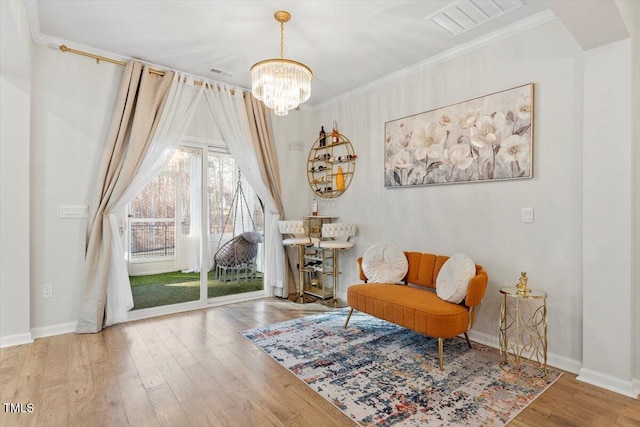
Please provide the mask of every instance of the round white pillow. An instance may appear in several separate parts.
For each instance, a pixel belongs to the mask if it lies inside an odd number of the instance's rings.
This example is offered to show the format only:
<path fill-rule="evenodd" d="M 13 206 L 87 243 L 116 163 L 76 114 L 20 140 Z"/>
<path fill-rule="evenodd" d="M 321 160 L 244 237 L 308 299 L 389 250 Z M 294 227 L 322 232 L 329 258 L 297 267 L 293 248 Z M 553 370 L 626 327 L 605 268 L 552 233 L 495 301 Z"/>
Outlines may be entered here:
<path fill-rule="evenodd" d="M 463 301 L 467 293 L 469 282 L 475 275 L 475 264 L 471 258 L 462 253 L 456 253 L 445 262 L 438 274 L 436 281 L 436 290 L 437 296 L 444 300 L 457 304 Z"/>
<path fill-rule="evenodd" d="M 393 245 L 386 243 L 379 243 L 372 246 L 364 253 L 362 261 L 362 268 L 366 278 L 369 282 L 382 283 L 395 283 L 401 281 L 405 276 L 408 270 L 408 261 L 403 251 Z"/>

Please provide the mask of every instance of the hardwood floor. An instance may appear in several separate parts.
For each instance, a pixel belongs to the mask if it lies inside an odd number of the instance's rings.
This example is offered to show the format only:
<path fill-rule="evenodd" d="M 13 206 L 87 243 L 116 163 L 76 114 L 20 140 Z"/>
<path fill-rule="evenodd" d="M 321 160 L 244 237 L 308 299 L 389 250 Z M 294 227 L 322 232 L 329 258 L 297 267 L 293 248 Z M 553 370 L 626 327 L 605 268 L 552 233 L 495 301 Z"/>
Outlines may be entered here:
<path fill-rule="evenodd" d="M 330 426 L 354 426 L 352 421 L 238 333 L 243 330 L 304 316 L 327 309 L 317 304 L 298 305 L 277 299 L 266 299 L 121 324 L 92 335 L 69 334 L 39 339 L 32 344 L 0 349 L 0 426 Z M 640 426 L 640 401 L 579 382 L 572 373 L 566 374 L 518 416 L 510 426 Z M 8 413 L 4 403 L 22 403 L 22 413 Z M 28 402 L 33 404 L 33 411 L 29 412 Z"/>

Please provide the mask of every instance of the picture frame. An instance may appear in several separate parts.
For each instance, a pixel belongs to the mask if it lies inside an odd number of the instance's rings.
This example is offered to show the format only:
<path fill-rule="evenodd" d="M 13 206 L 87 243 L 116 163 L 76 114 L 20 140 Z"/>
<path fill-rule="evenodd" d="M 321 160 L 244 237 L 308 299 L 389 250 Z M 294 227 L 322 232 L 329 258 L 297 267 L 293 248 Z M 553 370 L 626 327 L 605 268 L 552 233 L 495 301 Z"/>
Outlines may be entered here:
<path fill-rule="evenodd" d="M 384 180 L 386 188 L 396 188 L 445 184 L 533 178 L 533 131 L 534 109 L 534 84 L 530 83 L 509 89 L 406 117 L 385 122 Z"/>

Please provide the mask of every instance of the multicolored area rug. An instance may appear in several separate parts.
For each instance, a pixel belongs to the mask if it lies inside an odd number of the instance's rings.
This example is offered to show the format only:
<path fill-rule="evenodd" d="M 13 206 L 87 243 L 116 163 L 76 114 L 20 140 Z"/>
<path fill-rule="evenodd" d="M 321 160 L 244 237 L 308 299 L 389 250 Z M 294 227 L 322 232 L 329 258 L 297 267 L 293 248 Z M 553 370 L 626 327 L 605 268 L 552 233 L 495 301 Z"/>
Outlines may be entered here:
<path fill-rule="evenodd" d="M 528 364 L 521 365 L 520 371 L 514 374 L 503 371 L 498 364 L 502 359 L 496 350 L 474 343 L 470 350 L 464 338 L 445 339 L 444 354 L 444 372 L 438 369 L 437 340 L 361 313 L 354 312 L 346 331 L 343 327 L 348 309 L 342 309 L 246 331 L 241 334 L 294 374 L 353 420 L 364 426 L 500 426 L 506 424 L 560 377 L 560 373 L 549 369 L 545 378 L 540 369 Z"/>

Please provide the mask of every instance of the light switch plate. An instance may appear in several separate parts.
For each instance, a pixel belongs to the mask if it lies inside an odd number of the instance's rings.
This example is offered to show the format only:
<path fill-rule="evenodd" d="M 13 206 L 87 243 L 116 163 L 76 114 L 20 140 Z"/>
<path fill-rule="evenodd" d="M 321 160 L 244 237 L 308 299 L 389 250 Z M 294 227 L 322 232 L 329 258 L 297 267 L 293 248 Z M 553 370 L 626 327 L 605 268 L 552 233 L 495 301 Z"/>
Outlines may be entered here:
<path fill-rule="evenodd" d="M 60 211 L 59 215 L 61 219 L 88 218 L 88 205 L 60 205 Z"/>
<path fill-rule="evenodd" d="M 534 221 L 534 212 L 533 208 L 522 208 L 522 222 L 525 223 L 533 223 Z"/>

